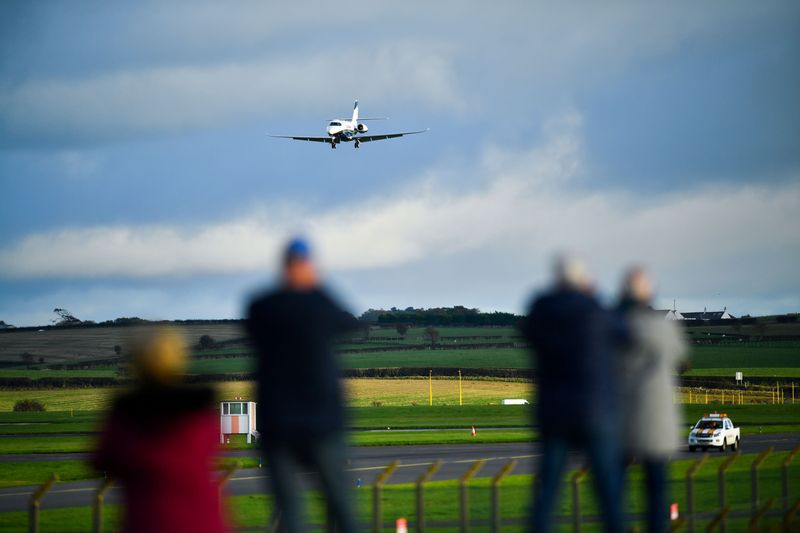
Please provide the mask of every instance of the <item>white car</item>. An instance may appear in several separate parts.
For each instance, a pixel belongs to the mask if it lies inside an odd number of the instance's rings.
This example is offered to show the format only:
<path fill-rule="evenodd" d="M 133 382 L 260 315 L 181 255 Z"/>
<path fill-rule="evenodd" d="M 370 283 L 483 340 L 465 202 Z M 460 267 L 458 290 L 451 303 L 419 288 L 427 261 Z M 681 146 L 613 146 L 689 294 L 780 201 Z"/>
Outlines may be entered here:
<path fill-rule="evenodd" d="M 734 426 L 732 421 L 725 413 L 721 414 L 715 413 L 705 415 L 693 426 L 688 437 L 688 445 L 690 453 L 695 451 L 698 447 L 705 451 L 710 447 L 715 447 L 723 452 L 730 446 L 733 451 L 739 450 L 740 442 L 740 429 Z"/>

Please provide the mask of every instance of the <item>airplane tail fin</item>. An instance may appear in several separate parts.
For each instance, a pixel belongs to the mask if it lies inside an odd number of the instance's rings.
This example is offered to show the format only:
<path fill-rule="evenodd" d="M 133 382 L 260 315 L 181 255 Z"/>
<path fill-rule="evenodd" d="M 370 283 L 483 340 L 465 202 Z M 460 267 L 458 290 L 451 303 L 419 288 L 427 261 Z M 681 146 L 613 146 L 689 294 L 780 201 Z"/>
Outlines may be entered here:
<path fill-rule="evenodd" d="M 352 119 L 353 124 L 357 124 L 359 112 L 358 107 L 358 100 L 356 100 L 354 104 Z"/>

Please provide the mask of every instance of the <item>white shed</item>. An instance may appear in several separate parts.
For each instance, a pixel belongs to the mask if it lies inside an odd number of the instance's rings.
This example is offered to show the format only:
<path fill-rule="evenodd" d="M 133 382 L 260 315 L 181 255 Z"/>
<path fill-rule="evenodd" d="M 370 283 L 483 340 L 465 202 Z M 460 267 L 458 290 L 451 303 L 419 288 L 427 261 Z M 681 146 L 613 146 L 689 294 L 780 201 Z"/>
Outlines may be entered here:
<path fill-rule="evenodd" d="M 220 403 L 220 442 L 224 444 L 226 435 L 235 434 L 247 434 L 247 443 L 251 443 L 251 438 L 256 436 L 256 402 L 248 401 L 237 398 L 232 400 L 225 400 Z"/>

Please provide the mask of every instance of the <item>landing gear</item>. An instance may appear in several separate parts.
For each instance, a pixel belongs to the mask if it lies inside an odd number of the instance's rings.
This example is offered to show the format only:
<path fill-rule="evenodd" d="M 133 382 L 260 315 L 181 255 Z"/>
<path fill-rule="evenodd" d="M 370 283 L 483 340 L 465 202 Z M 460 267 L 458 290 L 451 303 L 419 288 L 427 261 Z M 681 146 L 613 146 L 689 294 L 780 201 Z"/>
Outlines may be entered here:
<path fill-rule="evenodd" d="M 331 147 L 332 149 L 336 149 L 336 143 L 335 139 L 332 138 L 330 142 L 331 143 Z"/>
<path fill-rule="evenodd" d="M 360 146 L 360 142 L 357 138 L 354 142 L 354 148 L 358 149 Z"/>

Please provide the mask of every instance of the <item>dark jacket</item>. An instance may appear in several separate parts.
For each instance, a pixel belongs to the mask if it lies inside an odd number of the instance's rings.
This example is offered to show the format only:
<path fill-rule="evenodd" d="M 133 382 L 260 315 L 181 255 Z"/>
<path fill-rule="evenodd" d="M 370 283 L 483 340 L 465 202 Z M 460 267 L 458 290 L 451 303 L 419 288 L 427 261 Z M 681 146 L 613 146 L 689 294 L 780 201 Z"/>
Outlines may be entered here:
<path fill-rule="evenodd" d="M 528 314 L 521 324 L 521 330 L 533 349 L 532 355 L 538 383 L 537 418 L 543 435 L 560 435 L 580 440 L 599 430 L 614 430 L 616 403 L 612 344 L 624 336 L 624 329 L 592 296 L 565 289 L 558 289 L 537 298 L 532 304 Z"/>
<path fill-rule="evenodd" d="M 128 533 L 190 532 L 219 533 L 225 531 L 218 486 L 212 479 L 213 462 L 217 455 L 219 438 L 219 419 L 214 407 L 214 395 L 212 390 L 178 387 L 144 387 L 120 397 L 115 403 L 101 435 L 99 445 L 92 458 L 92 464 L 98 470 L 104 472 L 123 488 L 125 509 L 122 531 Z"/>
<path fill-rule="evenodd" d="M 333 344 L 338 336 L 359 326 L 357 320 L 344 310 L 322 289 L 301 292 L 281 288 L 253 301 L 248 310 L 247 329 L 256 347 L 258 358 L 257 372 L 258 386 L 258 428 L 265 442 L 273 440 L 286 440 L 311 438 L 341 431 L 344 427 L 344 411 L 338 359 L 333 350 Z"/>

